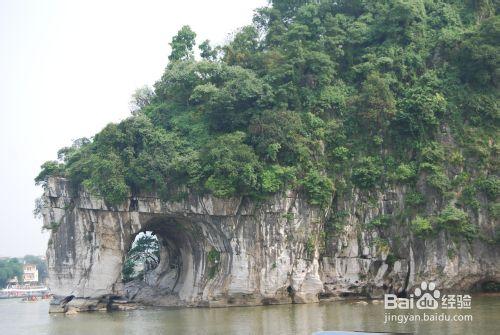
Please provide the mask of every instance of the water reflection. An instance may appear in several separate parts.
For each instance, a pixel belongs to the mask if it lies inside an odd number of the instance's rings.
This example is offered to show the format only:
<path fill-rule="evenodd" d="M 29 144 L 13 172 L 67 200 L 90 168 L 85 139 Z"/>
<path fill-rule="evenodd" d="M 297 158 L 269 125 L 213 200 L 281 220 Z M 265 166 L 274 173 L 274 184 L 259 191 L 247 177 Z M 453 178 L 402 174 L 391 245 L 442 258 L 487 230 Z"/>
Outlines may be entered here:
<path fill-rule="evenodd" d="M 383 304 L 347 302 L 339 302 L 319 304 L 206 309 L 206 308 L 188 309 L 152 309 L 110 313 L 101 312 L 80 314 L 73 316 L 47 315 L 48 304 L 43 302 L 29 304 L 16 301 L 0 301 L 0 324 L 3 334 L 104 334 L 108 335 L 123 334 L 310 334 L 317 331 L 328 330 L 351 330 L 405 332 L 414 332 L 420 334 L 500 334 L 500 296 L 474 296 L 471 312 L 474 322 L 424 322 L 403 324 L 393 323 L 384 324 L 384 311 Z M 446 312 L 452 314 L 457 312 Z"/>

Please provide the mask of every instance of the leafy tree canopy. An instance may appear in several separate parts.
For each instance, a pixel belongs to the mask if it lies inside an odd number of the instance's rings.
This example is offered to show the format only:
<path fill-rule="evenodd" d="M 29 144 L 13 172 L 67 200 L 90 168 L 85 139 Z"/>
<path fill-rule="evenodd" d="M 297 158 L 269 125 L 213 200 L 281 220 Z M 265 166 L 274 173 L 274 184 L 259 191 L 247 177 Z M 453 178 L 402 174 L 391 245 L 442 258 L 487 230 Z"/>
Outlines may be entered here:
<path fill-rule="evenodd" d="M 172 40 L 170 62 L 153 89 L 139 89 L 133 97 L 133 116 L 117 124 L 110 124 L 90 140 L 82 140 L 60 151 L 59 160 L 45 163 L 36 181 L 41 184 L 51 175 L 62 176 L 103 196 L 110 204 L 118 204 L 131 194 L 149 191 L 168 199 L 175 190 L 186 186 L 193 191 L 227 197 L 238 195 L 261 198 L 284 189 L 293 189 L 304 193 L 313 205 L 326 205 L 340 192 L 381 188 L 392 182 L 405 183 L 413 188 L 420 179 L 443 197 L 458 196 L 463 185 L 472 185 L 460 203 L 466 206 L 473 203 L 472 198 L 485 193 L 495 202 L 498 192 L 491 191 L 498 174 L 498 95 L 499 31 L 498 4 L 492 1 L 400 0 L 369 1 L 365 0 L 273 0 L 268 7 L 257 9 L 252 24 L 239 29 L 227 44 L 213 47 L 208 40 L 200 44 L 200 58 L 194 56 L 196 34 L 185 25 Z M 428 230 L 427 223 L 416 220 L 419 229 Z"/>
<path fill-rule="evenodd" d="M 22 264 L 18 259 L 14 258 L 10 258 L 8 259 L 4 259 L 0 260 L 0 288 L 4 288 L 13 277 L 17 276 L 18 280 L 22 281 L 23 270 Z"/>

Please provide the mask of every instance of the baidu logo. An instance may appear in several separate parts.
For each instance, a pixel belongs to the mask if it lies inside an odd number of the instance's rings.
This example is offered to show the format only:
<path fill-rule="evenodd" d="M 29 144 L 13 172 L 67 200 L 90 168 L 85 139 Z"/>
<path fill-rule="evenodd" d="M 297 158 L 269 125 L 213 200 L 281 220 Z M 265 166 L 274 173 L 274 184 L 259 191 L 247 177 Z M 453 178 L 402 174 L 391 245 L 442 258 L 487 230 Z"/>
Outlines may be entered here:
<path fill-rule="evenodd" d="M 414 292 L 414 297 L 419 299 L 416 302 L 416 309 L 437 309 L 439 306 L 439 301 L 436 299 L 439 299 L 441 295 L 439 290 L 435 289 L 435 283 L 431 282 L 428 285 L 425 281 L 421 283 L 420 288 L 416 288 Z"/>
<path fill-rule="evenodd" d="M 407 298 L 399 298 L 394 294 L 384 294 L 384 308 L 387 310 L 395 310 L 395 313 L 388 311 L 384 314 L 384 323 L 395 322 L 402 324 L 410 322 L 417 322 L 424 321 L 426 322 L 473 321 L 472 314 L 466 314 L 456 313 L 450 314 L 445 310 L 452 309 L 471 309 L 471 296 L 466 294 L 465 295 L 451 294 L 443 294 L 437 289 L 435 282 L 429 282 L 423 281 Z M 417 313 L 420 309 L 422 311 Z"/>
<path fill-rule="evenodd" d="M 399 298 L 394 294 L 384 294 L 384 309 L 400 309 L 407 310 L 415 308 L 421 310 L 434 310 L 439 308 L 446 309 L 471 309 L 471 295 L 442 295 L 436 287 L 435 283 L 433 282 L 428 283 L 424 281 L 415 289 L 414 294 L 410 294 L 408 298 Z"/>

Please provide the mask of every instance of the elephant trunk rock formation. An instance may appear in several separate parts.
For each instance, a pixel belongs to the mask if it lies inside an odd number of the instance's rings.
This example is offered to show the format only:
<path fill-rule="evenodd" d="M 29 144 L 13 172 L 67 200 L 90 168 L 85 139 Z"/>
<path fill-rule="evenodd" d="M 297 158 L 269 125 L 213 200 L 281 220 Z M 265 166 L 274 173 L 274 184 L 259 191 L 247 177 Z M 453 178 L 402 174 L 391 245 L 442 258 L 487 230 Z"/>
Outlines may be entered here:
<path fill-rule="evenodd" d="M 82 190 L 72 190 L 69 182 L 61 178 L 50 178 L 45 187 L 44 227 L 52 230 L 47 252 L 50 288 L 54 296 L 50 311 L 111 309 L 122 301 L 158 306 L 233 306 L 316 302 L 320 299 L 335 299 L 352 296 L 379 298 L 386 292 L 404 293 L 423 279 L 436 281 L 440 288 L 471 288 L 481 281 L 500 281 L 498 248 L 479 241 L 458 246 L 455 254 L 451 257 L 448 251 L 451 241 L 444 232 L 429 241 L 414 240 L 406 233 L 393 229 L 394 238 L 387 238 L 388 244 L 381 243 L 381 232 L 366 229 L 362 224 L 378 215 L 397 210 L 401 203 L 399 190 L 378 195 L 380 201 L 374 207 L 366 208 L 357 195 L 348 200 L 337 200 L 336 208 L 324 210 L 309 205 L 301 195 L 293 192 L 278 194 L 266 201 L 256 202 L 246 198 L 219 199 L 209 195 L 204 196 L 190 195 L 181 201 L 163 201 L 153 195 L 131 197 L 127 202 L 115 207 L 109 206 L 99 197 Z M 136 235 L 145 231 L 153 231 L 160 241 L 160 263 L 142 284 L 123 285 L 121 275 L 123 263 Z M 341 211 L 349 213 L 345 224 L 337 235 L 324 234 L 327 217 Z M 392 249 L 399 257 L 387 257 Z"/>

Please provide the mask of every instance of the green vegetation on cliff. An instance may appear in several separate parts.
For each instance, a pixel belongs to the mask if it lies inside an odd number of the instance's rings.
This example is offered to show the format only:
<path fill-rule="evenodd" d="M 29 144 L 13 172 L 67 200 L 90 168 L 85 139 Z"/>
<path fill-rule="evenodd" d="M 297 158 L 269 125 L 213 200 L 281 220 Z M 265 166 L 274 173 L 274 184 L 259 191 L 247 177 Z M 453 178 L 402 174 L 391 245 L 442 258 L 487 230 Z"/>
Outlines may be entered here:
<path fill-rule="evenodd" d="M 41 183 L 50 175 L 60 175 L 99 193 L 111 204 L 120 203 L 131 193 L 154 191 L 166 199 L 182 185 L 198 193 L 208 192 L 222 198 L 237 195 L 261 198 L 284 189 L 295 189 L 305 193 L 313 205 L 327 206 L 336 195 L 348 192 L 354 188 L 369 191 L 399 184 L 408 185 L 406 204 L 414 217 L 425 204 L 425 198 L 416 191 L 417 184 L 424 185 L 441 200 L 444 212 L 432 218 L 419 217 L 412 223 L 419 234 L 429 234 L 432 220 L 436 226 L 469 235 L 474 232 L 467 225 L 467 216 L 487 202 L 490 215 L 498 217 L 498 125 L 500 118 L 498 103 L 500 24 L 496 2 L 489 0 L 392 0 L 376 1 L 354 0 L 273 0 L 270 6 L 256 10 L 252 25 L 241 28 L 227 45 L 213 47 L 207 40 L 199 46 L 200 57 L 196 56 L 195 33 L 185 25 L 172 40 L 168 66 L 153 90 L 142 88 L 135 93 L 133 116 L 117 124 L 110 124 L 90 140 L 84 139 L 60 150 L 58 160 L 45 163 L 36 181 Z"/>

